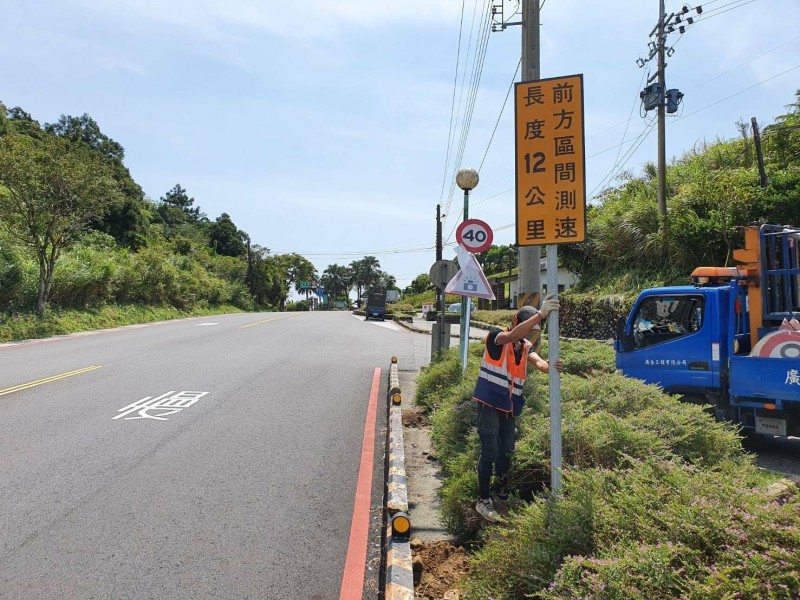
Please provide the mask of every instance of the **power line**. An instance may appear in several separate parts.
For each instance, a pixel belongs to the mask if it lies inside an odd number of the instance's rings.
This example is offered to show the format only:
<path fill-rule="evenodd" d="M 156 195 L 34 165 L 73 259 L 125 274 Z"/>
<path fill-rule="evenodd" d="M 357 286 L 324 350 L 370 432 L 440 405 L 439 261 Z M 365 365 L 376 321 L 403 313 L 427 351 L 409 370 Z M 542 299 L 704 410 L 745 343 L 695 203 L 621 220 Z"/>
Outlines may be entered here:
<path fill-rule="evenodd" d="M 461 136 L 456 158 L 453 163 L 452 178 L 447 202 L 445 206 L 445 220 L 449 218 L 451 205 L 455 188 L 455 173 L 461 165 L 467 142 L 482 72 L 491 29 L 490 25 L 491 17 L 490 5 L 487 1 L 485 10 L 480 22 L 478 35 L 480 36 L 477 43 L 467 100 L 462 120 Z M 479 3 L 476 2 L 476 12 Z"/>
<path fill-rule="evenodd" d="M 687 91 L 691 91 L 703 86 L 727 74 L 771 53 L 799 39 L 800 39 L 800 36 L 797 36 L 745 62 L 740 64 L 693 87 Z"/>
<path fill-rule="evenodd" d="M 670 119 L 670 123 L 675 123 L 698 113 L 736 96 L 783 75 L 800 68 L 800 64 L 799 64 L 784 71 L 736 92 L 728 96 L 690 113 L 674 119 Z"/>
<path fill-rule="evenodd" d="M 618 162 L 601 181 L 595 187 L 587 196 L 587 201 L 593 200 L 596 191 L 614 178 L 638 149 L 653 130 L 657 122 L 656 120 L 653 120 L 647 128 L 637 137 L 638 143 L 635 142 L 623 156 L 623 160 Z"/>
<path fill-rule="evenodd" d="M 520 58 L 510 84 L 499 114 L 482 159 L 478 171 L 480 173 L 485 160 L 502 116 L 515 81 L 521 65 L 522 59 Z"/>
<path fill-rule="evenodd" d="M 452 137 L 453 139 L 453 122 L 455 103 L 455 99 L 458 77 L 458 73 L 460 60 L 461 44 L 463 28 L 463 21 L 465 4 L 466 0 L 462 0 L 461 20 L 460 22 L 456 65 L 454 77 L 453 92 L 451 104 L 450 122 L 448 136 L 448 143 L 442 182 L 442 188 L 440 194 L 440 202 L 443 197 L 450 156 Z"/>
<path fill-rule="evenodd" d="M 717 7 L 711 11 L 704 12 L 701 19 L 695 22 L 699 23 L 721 15 L 732 10 L 734 10 L 748 4 L 755 2 L 757 0 L 737 0 L 737 1 Z M 733 6 L 725 10 L 720 10 L 729 6 Z"/>

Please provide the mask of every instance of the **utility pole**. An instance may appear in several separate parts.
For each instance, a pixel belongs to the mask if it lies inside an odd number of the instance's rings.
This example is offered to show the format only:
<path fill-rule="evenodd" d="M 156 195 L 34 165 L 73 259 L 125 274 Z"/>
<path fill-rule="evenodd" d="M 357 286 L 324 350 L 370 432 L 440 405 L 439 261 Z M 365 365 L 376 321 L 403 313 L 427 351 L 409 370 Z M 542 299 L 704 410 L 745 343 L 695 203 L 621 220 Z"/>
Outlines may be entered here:
<path fill-rule="evenodd" d="M 641 69 L 653 58 L 657 56 L 657 72 L 647 79 L 648 86 L 639 94 L 645 111 L 657 109 L 658 131 L 658 155 L 657 162 L 658 194 L 657 205 L 659 217 L 659 233 L 664 237 L 668 232 L 668 216 L 667 212 L 665 116 L 677 112 L 684 94 L 677 89 L 666 90 L 665 70 L 667 65 L 666 58 L 674 55 L 674 47 L 667 47 L 667 36 L 677 30 L 680 34 L 685 33 L 687 27 L 693 24 L 696 17 L 688 15 L 693 9 L 698 17 L 703 12 L 702 5 L 692 9 L 685 4 L 680 11 L 666 15 L 665 0 L 659 0 L 659 16 L 657 24 L 650 33 L 651 39 L 655 34 L 655 40 L 648 44 L 649 54 L 647 58 L 639 58 L 636 62 Z"/>
<path fill-rule="evenodd" d="M 436 243 L 436 262 L 442 260 L 443 248 L 442 233 L 441 210 L 440 204 L 437 204 L 437 210 Z M 436 305 L 438 311 L 441 304 L 442 289 L 437 286 L 436 289 Z"/>
<path fill-rule="evenodd" d="M 658 67 L 658 84 L 662 100 L 658 104 L 658 201 L 659 223 L 659 234 L 666 237 L 668 227 L 666 193 L 666 153 L 665 130 L 665 103 L 662 98 L 666 88 L 665 77 L 665 0 L 660 0 L 659 5 L 658 36 Z"/>
<path fill-rule="evenodd" d="M 753 134 L 756 153 L 760 179 L 760 185 L 764 190 L 768 185 L 768 180 L 765 168 L 761 145 L 760 131 L 756 117 L 752 117 L 751 120 Z"/>
<path fill-rule="evenodd" d="M 539 0 L 522 0 L 522 61 L 521 82 L 541 80 L 540 61 L 540 7 Z M 540 303 L 541 280 L 540 273 L 541 247 L 537 246 L 525 246 L 519 248 L 518 257 L 518 286 L 517 309 L 526 304 L 538 307 Z"/>

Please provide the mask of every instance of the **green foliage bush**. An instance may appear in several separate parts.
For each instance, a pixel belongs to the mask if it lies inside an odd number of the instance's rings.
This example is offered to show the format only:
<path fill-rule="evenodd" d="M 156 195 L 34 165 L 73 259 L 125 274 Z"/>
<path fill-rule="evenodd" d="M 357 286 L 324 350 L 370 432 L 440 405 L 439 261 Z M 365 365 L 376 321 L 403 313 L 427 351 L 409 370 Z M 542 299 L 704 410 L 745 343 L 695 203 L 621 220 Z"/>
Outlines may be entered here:
<path fill-rule="evenodd" d="M 287 302 L 285 306 L 285 310 L 291 312 L 306 312 L 310 311 L 310 303 L 304 299 L 299 301 L 293 301 Z"/>
<path fill-rule="evenodd" d="M 704 407 L 680 402 L 657 388 L 614 374 L 614 351 L 609 344 L 588 340 L 561 341 L 561 354 L 566 371 L 562 376 L 562 422 L 565 481 L 563 500 L 556 505 L 549 501 L 550 460 L 548 377 L 535 371 L 525 384 L 526 408 L 518 421 L 518 442 L 510 476 L 512 517 L 505 527 L 492 529 L 475 555 L 466 585 L 469 599 L 576 598 L 795 598 L 800 592 L 800 494 L 794 486 L 780 487 L 778 495 L 768 487 L 776 478 L 756 468 L 752 457 L 744 452 L 737 429 L 728 424 L 716 423 Z M 443 522 L 454 536 L 466 542 L 480 539 L 481 520 L 476 515 L 478 441 L 475 405 L 471 399 L 483 344 L 471 344 L 467 373 L 463 380 L 457 349 L 450 349 L 419 378 L 416 401 L 432 413 L 434 447 L 444 466 L 445 481 L 441 491 Z"/>
<path fill-rule="evenodd" d="M 625 458 L 619 469 L 570 469 L 565 473 L 563 499 L 556 504 L 541 496 L 512 516 L 508 528 L 496 530 L 490 541 L 473 556 L 467 598 L 522 599 L 532 597 L 546 599 L 617 598 L 650 600 L 654 598 L 796 598 L 800 589 L 800 493 L 793 485 L 779 486 L 779 493 L 768 485 L 775 479 L 746 461 L 724 460 L 711 469 L 688 466 L 677 460 Z"/>
<path fill-rule="evenodd" d="M 238 307 L 226 305 L 211 308 L 195 307 L 187 311 L 182 311 L 170 306 L 160 307 L 148 305 L 124 305 L 118 304 L 99 307 L 86 310 L 53 309 L 48 312 L 44 319 L 37 319 L 33 313 L 23 313 L 11 318 L 5 315 L 0 315 L 0 342 L 5 342 L 48 337 L 82 331 L 198 316 L 238 312 L 242 311 Z"/>
<path fill-rule="evenodd" d="M 621 295 L 601 296 L 594 294 L 580 294 L 567 292 L 559 296 L 561 307 L 559 311 L 559 322 L 560 332 L 563 337 L 606 340 L 614 337 L 615 324 L 621 318 L 627 317 L 637 294 L 625 296 Z"/>
<path fill-rule="evenodd" d="M 415 397 L 415 403 L 429 411 L 433 411 L 440 403 L 443 393 L 461 380 L 461 366 L 459 360 L 457 348 L 450 348 L 443 352 L 440 359 L 433 361 L 429 367 L 418 376 Z"/>
<path fill-rule="evenodd" d="M 387 304 L 387 313 L 391 314 L 395 314 L 400 313 L 407 314 L 416 313 L 415 307 L 411 304 L 405 303 L 396 303 L 394 304 Z"/>
<path fill-rule="evenodd" d="M 7 310 L 12 310 L 16 300 L 22 288 L 23 280 L 23 262 L 19 252 L 10 244 L 0 238 L 0 311 Z"/>
<path fill-rule="evenodd" d="M 113 246 L 113 238 L 104 234 L 96 234 L 94 238 L 107 237 L 111 242 L 111 247 L 98 247 L 89 240 L 76 246 L 62 256 L 55 269 L 49 301 L 63 308 L 86 308 L 100 305 L 114 299 L 115 283 L 124 256 L 127 251 L 115 250 Z"/>
<path fill-rule="evenodd" d="M 561 375 L 563 456 L 564 464 L 576 468 L 616 468 L 628 458 L 641 459 L 655 457 L 711 467 L 725 460 L 748 460 L 743 453 L 738 432 L 728 424 L 716 423 L 703 407 L 681 403 L 658 388 L 614 374 L 614 351 L 608 344 L 589 340 L 563 341 L 561 345 L 561 357 L 565 365 L 565 373 Z M 475 496 L 461 496 L 476 484 L 476 466 L 479 444 L 475 431 L 476 413 L 472 397 L 483 344 L 471 344 L 467 377 L 460 379 L 460 360 L 453 352 L 430 368 L 418 388 L 417 402 L 432 412 L 433 444 L 448 476 L 443 486 L 443 519 L 452 526 L 451 533 L 463 539 L 474 539 L 479 532 L 471 511 Z M 546 490 L 550 481 L 549 403 L 548 377 L 534 370 L 529 373 L 523 392 L 527 400 L 526 407 L 517 423 L 518 435 L 516 452 L 509 478 L 515 499 L 512 504 L 518 506 Z M 545 343 L 541 356 L 548 356 Z"/>

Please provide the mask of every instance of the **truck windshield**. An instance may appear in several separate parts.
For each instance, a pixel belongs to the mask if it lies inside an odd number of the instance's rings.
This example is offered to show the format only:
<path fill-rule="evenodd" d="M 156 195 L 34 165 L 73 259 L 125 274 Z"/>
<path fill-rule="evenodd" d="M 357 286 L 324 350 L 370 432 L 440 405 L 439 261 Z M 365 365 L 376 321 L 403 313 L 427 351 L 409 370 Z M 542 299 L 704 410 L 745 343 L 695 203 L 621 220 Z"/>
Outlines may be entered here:
<path fill-rule="evenodd" d="M 640 348 L 664 342 L 688 335 L 700 330 L 703 322 L 704 304 L 704 298 L 699 295 L 687 295 L 685 296 L 655 296 L 647 298 L 640 304 L 634 317 L 632 331 L 635 347 Z"/>

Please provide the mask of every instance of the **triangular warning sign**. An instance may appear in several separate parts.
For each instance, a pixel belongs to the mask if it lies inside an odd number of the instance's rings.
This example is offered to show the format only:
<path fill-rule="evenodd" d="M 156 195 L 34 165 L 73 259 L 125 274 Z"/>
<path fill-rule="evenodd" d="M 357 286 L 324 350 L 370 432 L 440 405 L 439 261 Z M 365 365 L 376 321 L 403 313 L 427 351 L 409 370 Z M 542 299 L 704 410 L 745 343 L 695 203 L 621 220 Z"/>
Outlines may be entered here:
<path fill-rule="evenodd" d="M 461 246 L 456 246 L 456 252 L 461 268 L 445 288 L 445 292 L 457 295 L 495 300 L 495 296 L 481 268 L 474 255 Z"/>

